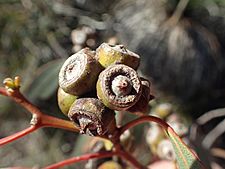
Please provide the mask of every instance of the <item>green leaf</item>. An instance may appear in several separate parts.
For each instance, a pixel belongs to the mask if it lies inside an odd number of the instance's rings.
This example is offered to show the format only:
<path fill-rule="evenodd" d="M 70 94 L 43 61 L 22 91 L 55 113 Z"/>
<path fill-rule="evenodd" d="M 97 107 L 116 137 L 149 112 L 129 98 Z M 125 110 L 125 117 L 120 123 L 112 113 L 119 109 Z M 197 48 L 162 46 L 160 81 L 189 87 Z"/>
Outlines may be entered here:
<path fill-rule="evenodd" d="M 28 93 L 28 97 L 33 100 L 38 98 L 41 99 L 48 99 L 56 90 L 58 86 L 58 74 L 61 67 L 65 60 L 64 59 L 60 59 L 48 63 L 39 68 L 39 71 L 33 81 L 29 88 Z"/>
<path fill-rule="evenodd" d="M 178 167 L 181 169 L 205 169 L 205 168 L 199 159 L 196 154 L 193 153 L 181 139 L 174 131 L 172 128 L 168 128 L 167 131 L 166 131 L 169 138 L 173 145 L 177 158 Z"/>

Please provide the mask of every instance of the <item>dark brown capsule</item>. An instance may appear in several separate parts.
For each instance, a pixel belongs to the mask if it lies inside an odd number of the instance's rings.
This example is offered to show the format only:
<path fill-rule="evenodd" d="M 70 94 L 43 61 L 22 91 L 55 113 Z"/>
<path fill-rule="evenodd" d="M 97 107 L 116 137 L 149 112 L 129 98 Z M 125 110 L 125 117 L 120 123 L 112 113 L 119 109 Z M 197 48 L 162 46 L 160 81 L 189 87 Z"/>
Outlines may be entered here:
<path fill-rule="evenodd" d="M 115 120 L 115 115 L 114 111 L 109 109 L 99 100 L 95 98 L 80 98 L 75 101 L 72 105 L 69 111 L 68 116 L 80 130 L 80 133 L 85 134 L 87 134 L 91 136 L 101 136 L 107 133 L 112 133 L 115 129 L 116 125 Z"/>
<path fill-rule="evenodd" d="M 141 78 L 142 91 L 141 94 L 140 98 L 135 105 L 128 109 L 129 112 L 140 114 L 143 114 L 148 112 L 149 104 L 150 98 L 151 100 L 150 89 L 150 83 L 147 79 Z"/>

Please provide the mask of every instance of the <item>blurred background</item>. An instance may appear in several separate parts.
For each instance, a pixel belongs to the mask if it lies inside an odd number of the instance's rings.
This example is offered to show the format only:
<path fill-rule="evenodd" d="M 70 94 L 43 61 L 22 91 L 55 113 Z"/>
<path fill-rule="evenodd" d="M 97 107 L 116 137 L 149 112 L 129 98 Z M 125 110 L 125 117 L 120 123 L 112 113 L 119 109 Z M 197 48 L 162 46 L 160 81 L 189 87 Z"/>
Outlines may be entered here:
<path fill-rule="evenodd" d="M 101 43 L 106 42 L 113 44 L 123 44 L 129 49 L 139 54 L 141 59 L 140 73 L 150 79 L 152 84 L 152 92 L 156 98 L 150 103 L 151 109 L 150 114 L 164 113 L 172 115 L 188 128 L 185 132 L 185 137 L 193 146 L 201 147 L 200 154 L 207 154 L 201 158 L 209 160 L 211 168 L 225 168 L 225 137 L 224 133 L 225 129 L 225 82 L 224 78 L 225 72 L 225 0 L 219 0 L 118 0 L 44 0 L 40 1 L 26 0 L 0 0 L 0 80 L 17 75 L 22 76 L 22 86 L 21 90 L 25 96 L 46 113 L 55 116 L 66 119 L 57 106 L 58 72 L 65 59 L 74 53 L 87 46 L 93 49 L 97 48 Z M 89 137 L 57 129 L 41 129 L 15 142 L 0 148 L 0 167 L 18 166 L 39 167 L 54 163 L 70 157 L 84 153 L 88 148 L 83 146 L 85 141 L 91 141 Z M 28 126 L 31 115 L 18 105 L 6 97 L 0 96 L 0 137 L 5 137 Z M 135 147 L 141 147 L 140 152 L 131 151 L 137 154 L 143 154 L 140 160 L 146 164 L 152 163 L 152 146 L 147 152 L 143 145 L 149 147 L 146 136 L 150 127 L 145 125 L 138 128 L 133 131 L 134 138 L 141 135 L 141 142 L 134 142 Z M 80 168 L 78 164 L 68 168 Z M 126 117 L 129 119 L 134 117 Z"/>

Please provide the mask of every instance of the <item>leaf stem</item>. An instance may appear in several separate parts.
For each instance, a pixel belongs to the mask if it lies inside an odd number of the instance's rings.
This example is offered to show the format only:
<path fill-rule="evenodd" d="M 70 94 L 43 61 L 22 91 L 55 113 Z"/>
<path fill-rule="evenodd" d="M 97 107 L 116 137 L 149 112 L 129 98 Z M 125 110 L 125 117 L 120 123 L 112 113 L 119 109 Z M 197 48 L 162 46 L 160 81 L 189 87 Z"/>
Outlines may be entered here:
<path fill-rule="evenodd" d="M 174 144 L 174 148 L 180 148 L 180 146 L 176 143 L 180 143 L 187 151 L 191 157 L 192 158 L 196 161 L 196 165 L 199 164 L 200 168 L 206 168 L 202 162 L 201 162 L 199 158 L 183 141 L 176 133 L 173 129 L 172 127 L 171 127 L 165 122 L 159 118 L 154 116 L 149 116 L 149 115 L 147 116 L 143 116 L 136 119 L 130 122 L 119 128 L 118 129 L 119 136 L 125 131 L 130 128 L 142 123 L 147 122 L 155 122 L 161 126 L 165 131 L 170 139 Z M 189 164 L 186 159 L 182 158 L 187 167 Z M 182 154 L 181 150 L 180 153 L 183 158 Z M 171 136 L 172 134 L 172 138 Z"/>
<path fill-rule="evenodd" d="M 78 162 L 91 159 L 96 158 L 100 159 L 101 158 L 111 157 L 112 156 L 117 155 L 117 153 L 115 152 L 109 151 L 105 151 L 107 152 L 100 152 L 87 154 L 76 157 L 71 158 L 48 166 L 43 168 L 44 169 L 54 169 L 68 165 Z"/>
<path fill-rule="evenodd" d="M 79 129 L 75 127 L 73 123 L 70 121 L 61 119 L 51 116 L 42 114 L 41 117 L 41 125 L 44 127 L 48 127 L 59 128 L 72 131 L 75 132 L 79 132 Z"/>
<path fill-rule="evenodd" d="M 157 117 L 148 115 L 149 116 L 142 116 L 126 124 L 118 129 L 119 130 L 118 134 L 119 132 L 119 136 L 128 129 L 136 126 L 142 123 L 147 122 L 155 122 L 160 125 L 160 126 L 166 130 L 168 130 L 166 129 L 171 127 L 165 122 L 161 119 Z"/>
<path fill-rule="evenodd" d="M 2 146 L 6 144 L 16 140 L 36 130 L 40 127 L 32 125 L 30 127 L 19 132 L 15 133 L 14 134 L 4 138 L 0 139 L 0 146 Z"/>
<path fill-rule="evenodd" d="M 57 118 L 52 116 L 46 115 L 37 107 L 34 105 L 29 101 L 20 93 L 19 89 L 15 89 L 10 91 L 9 92 L 6 88 L 0 87 L 0 94 L 12 98 L 15 102 L 19 104 L 29 111 L 33 116 L 31 123 L 32 125 L 28 128 L 12 135 L 4 138 L 0 139 L 0 146 L 11 142 L 24 136 L 42 127 L 48 127 L 61 128 L 67 130 L 69 130 L 75 132 L 79 132 L 79 129 L 73 125 L 74 124 L 70 121 Z"/>
<path fill-rule="evenodd" d="M 17 103 L 24 107 L 26 109 L 31 113 L 34 114 L 39 115 L 43 114 L 40 110 L 40 109 L 35 106 L 30 102 L 20 93 L 19 89 L 14 89 L 14 90 L 10 92 L 5 89 L 6 88 L 0 87 L 0 94 L 5 95 L 3 96 L 7 96 L 11 98 Z"/>
<path fill-rule="evenodd" d="M 118 156 L 119 156 L 124 159 L 128 161 L 131 165 L 137 169 L 146 169 L 148 168 L 142 165 L 131 155 L 126 151 L 122 149 L 123 150 L 119 150 L 118 152 Z"/>

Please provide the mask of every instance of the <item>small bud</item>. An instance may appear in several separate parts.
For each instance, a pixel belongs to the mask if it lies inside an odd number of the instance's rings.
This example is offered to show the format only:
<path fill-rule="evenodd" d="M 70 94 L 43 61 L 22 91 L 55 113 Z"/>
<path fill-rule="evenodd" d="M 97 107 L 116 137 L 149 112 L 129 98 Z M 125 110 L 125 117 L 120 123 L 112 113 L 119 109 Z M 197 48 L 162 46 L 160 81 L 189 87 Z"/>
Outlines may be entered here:
<path fill-rule="evenodd" d="M 16 76 L 14 79 L 14 81 L 12 78 L 8 78 L 4 79 L 3 84 L 4 84 L 6 89 L 7 89 L 8 92 L 14 92 L 15 89 L 19 89 L 20 87 L 20 82 L 21 80 L 19 76 Z"/>
<path fill-rule="evenodd" d="M 21 78 L 18 76 L 17 75 L 14 79 L 14 84 L 16 88 L 20 88 Z"/>
<path fill-rule="evenodd" d="M 3 84 L 4 84 L 6 88 L 14 89 L 15 87 L 13 79 L 9 78 L 5 78 L 7 79 L 4 79 Z"/>

